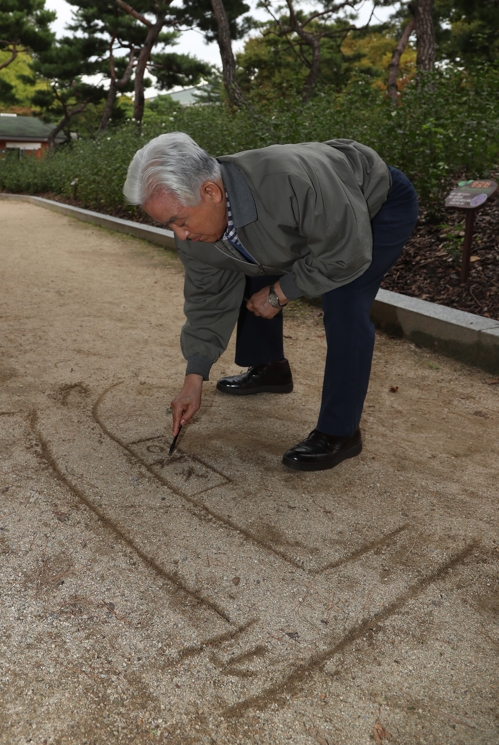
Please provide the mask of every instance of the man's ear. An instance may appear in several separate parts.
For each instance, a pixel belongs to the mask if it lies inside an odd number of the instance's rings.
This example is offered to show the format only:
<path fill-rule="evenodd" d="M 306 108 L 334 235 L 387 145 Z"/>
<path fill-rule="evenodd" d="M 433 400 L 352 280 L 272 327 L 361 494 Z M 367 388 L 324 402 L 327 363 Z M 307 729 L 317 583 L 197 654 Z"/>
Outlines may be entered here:
<path fill-rule="evenodd" d="M 204 201 L 208 201 L 214 204 L 220 204 L 224 199 L 224 193 L 222 188 L 220 184 L 216 182 L 207 180 L 203 183 L 201 187 L 201 197 Z"/>

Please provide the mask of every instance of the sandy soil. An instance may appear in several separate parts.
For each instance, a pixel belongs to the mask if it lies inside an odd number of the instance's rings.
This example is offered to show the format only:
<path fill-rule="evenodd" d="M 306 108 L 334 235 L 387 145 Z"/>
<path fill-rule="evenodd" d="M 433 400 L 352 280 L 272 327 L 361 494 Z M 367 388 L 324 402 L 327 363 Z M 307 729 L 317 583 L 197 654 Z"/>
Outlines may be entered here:
<path fill-rule="evenodd" d="M 177 340 L 182 321 L 182 271 L 175 255 L 24 203 L 0 202 L 0 456 L 0 744 L 72 745 L 230 743 L 350 745 L 499 744 L 499 584 L 498 483 L 499 388 L 488 375 L 383 336 L 378 337 L 371 386 L 363 421 L 365 448 L 361 456 L 325 473 L 309 474 L 288 471 L 280 463 L 281 454 L 316 425 L 325 343 L 318 310 L 296 304 L 286 315 L 286 344 L 295 377 L 295 391 L 287 396 L 262 395 L 241 400 L 216 394 L 214 383 L 220 374 L 235 372 L 230 349 L 216 365 L 198 419 L 183 434 L 178 453 L 168 460 L 169 430 L 168 404 L 181 383 L 184 367 Z"/>

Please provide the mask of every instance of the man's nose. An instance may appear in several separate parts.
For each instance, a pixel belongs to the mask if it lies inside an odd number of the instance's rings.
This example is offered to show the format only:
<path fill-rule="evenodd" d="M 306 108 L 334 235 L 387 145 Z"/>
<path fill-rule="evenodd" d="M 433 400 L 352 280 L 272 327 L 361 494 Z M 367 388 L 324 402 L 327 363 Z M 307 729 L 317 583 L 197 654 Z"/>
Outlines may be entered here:
<path fill-rule="evenodd" d="M 189 235 L 189 231 L 187 228 L 183 227 L 179 227 L 173 224 L 172 223 L 171 227 L 176 236 L 181 240 L 186 240 Z"/>

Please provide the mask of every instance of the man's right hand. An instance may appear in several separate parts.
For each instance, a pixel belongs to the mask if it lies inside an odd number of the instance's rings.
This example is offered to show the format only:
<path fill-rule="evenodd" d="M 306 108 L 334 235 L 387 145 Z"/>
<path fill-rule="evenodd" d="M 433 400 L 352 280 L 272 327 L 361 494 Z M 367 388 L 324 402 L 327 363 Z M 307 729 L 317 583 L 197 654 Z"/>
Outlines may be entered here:
<path fill-rule="evenodd" d="M 200 407 L 201 403 L 203 376 L 195 374 L 190 374 L 185 377 L 184 386 L 171 403 L 173 423 L 173 436 L 177 436 L 180 425 L 187 424 L 193 417 Z"/>

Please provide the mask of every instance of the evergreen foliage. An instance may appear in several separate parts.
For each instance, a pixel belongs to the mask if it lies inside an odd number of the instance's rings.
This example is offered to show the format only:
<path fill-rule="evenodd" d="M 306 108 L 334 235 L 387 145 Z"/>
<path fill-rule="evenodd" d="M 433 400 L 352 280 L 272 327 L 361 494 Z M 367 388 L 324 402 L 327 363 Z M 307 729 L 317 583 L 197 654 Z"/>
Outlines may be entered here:
<path fill-rule="evenodd" d="M 34 81 L 32 74 L 32 55 L 27 52 L 20 52 L 16 59 L 7 67 L 0 71 L 0 110 L 8 110 L 13 113 L 29 113 L 30 111 L 33 96 L 37 88 L 47 89 L 47 81 Z M 0 64 L 9 56 L 7 52 L 0 53 Z M 8 98 L 2 95 L 2 90 L 10 91 L 13 94 Z"/>
<path fill-rule="evenodd" d="M 441 25 L 439 44 L 439 56 L 444 59 L 463 62 L 467 66 L 473 65 L 477 62 L 496 62 L 499 58 L 499 2 L 495 0 L 436 0 L 435 7 L 435 13 Z"/>
<path fill-rule="evenodd" d="M 201 31 L 208 42 L 217 40 L 217 26 L 210 0 L 184 0 L 182 6 L 178 11 L 178 21 L 187 27 L 196 27 Z M 230 34 L 232 39 L 242 39 L 254 25 L 253 19 L 247 15 L 250 10 L 250 6 L 242 0 L 224 0 L 224 6 L 229 23 Z"/>
<path fill-rule="evenodd" d="M 0 188 L 15 192 L 50 193 L 73 197 L 75 181 L 78 185 L 78 199 L 86 206 L 97 210 L 137 212 L 123 204 L 122 187 L 130 159 L 142 143 L 162 132 L 185 130 L 214 156 L 273 144 L 345 137 L 355 139 L 373 147 L 389 163 L 404 170 L 414 182 L 424 207 L 435 213 L 442 208 L 443 197 L 457 177 L 483 177 L 499 160 L 499 83 L 498 40 L 499 8 L 497 0 L 434 0 L 433 13 L 437 44 L 437 70 L 416 77 L 416 51 L 411 41 L 405 49 L 399 70 L 399 92 L 393 99 L 386 95 L 387 67 L 417 0 L 379 2 L 396 10 L 387 25 L 353 29 L 355 12 L 339 15 L 337 6 L 325 3 L 322 15 L 303 16 L 300 11 L 278 16 L 262 27 L 263 33 L 250 39 L 237 59 L 239 83 L 249 104 L 235 112 L 224 101 L 220 75 L 198 59 L 170 51 L 178 33 L 173 26 L 196 26 L 207 39 L 214 39 L 217 30 L 210 0 L 187 0 L 173 7 L 168 0 L 162 0 L 158 34 L 145 65 L 155 75 L 159 89 L 212 77 L 202 104 L 183 108 L 164 95 L 146 104 L 141 128 L 137 122 L 137 84 L 134 103 L 127 94 L 132 91 L 134 71 L 150 28 L 139 15 L 160 12 L 151 0 L 134 0 L 134 15 L 124 0 L 70 0 L 75 7 L 73 36 L 49 43 L 43 41 L 29 59 L 36 75 L 24 76 L 26 94 L 59 129 L 77 129 L 82 136 L 40 159 L 8 156 L 0 160 Z M 223 0 L 232 38 L 240 38 L 252 23 L 245 0 Z M 19 80 L 14 73 L 20 57 L 0 77 L 0 105 L 8 106 L 22 99 Z M 45 0 L 4 0 L 10 8 L 27 8 L 41 29 Z M 307 95 L 303 95 L 313 64 L 312 37 L 321 43 L 319 71 Z M 105 84 L 91 84 L 86 77 L 99 72 Z M 9 52 L 0 52 L 0 66 L 9 59 Z M 6 17 L 0 13 L 0 28 Z"/>
<path fill-rule="evenodd" d="M 355 81 L 342 92 L 321 95 L 304 105 L 297 101 L 275 99 L 252 113 L 231 110 L 223 104 L 196 105 L 183 108 L 165 97 L 150 107 L 141 129 L 130 121 L 94 139 L 84 139 L 70 143 L 43 160 L 27 157 L 20 160 L 9 158 L 0 161 L 0 188 L 19 193 L 56 193 L 71 198 L 73 194 L 72 182 L 78 178 L 78 198 L 88 208 L 113 211 L 125 209 L 122 191 L 128 165 L 135 151 L 151 138 L 163 132 L 178 130 L 186 131 L 214 156 L 278 143 L 325 140 L 337 137 L 356 139 L 376 149 L 387 162 L 405 171 L 414 182 L 423 206 L 435 212 L 441 209 L 444 195 L 458 177 L 483 177 L 499 157 L 499 70 L 497 66 L 481 65 L 469 72 L 448 68 L 427 76 L 423 84 L 412 83 L 406 86 L 401 102 L 396 108 L 380 90 L 372 86 L 370 78 Z M 136 209 L 129 207 L 129 215 L 136 214 Z"/>
<path fill-rule="evenodd" d="M 64 37 L 34 58 L 31 66 L 34 74 L 31 82 L 42 81 L 50 81 L 46 88 L 41 87 L 33 93 L 32 104 L 42 110 L 46 119 L 56 124 L 51 136 L 55 137 L 58 132 L 65 129 L 68 136 L 71 119 L 92 103 L 97 103 L 103 99 L 105 94 L 102 86 L 85 82 L 83 76 L 90 76 L 98 72 L 98 63 L 94 56 L 96 46 L 93 39 L 77 37 Z"/>
<path fill-rule="evenodd" d="M 2 0 L 0 8 L 0 51 L 8 53 L 8 57 L 1 62 L 2 66 L 8 66 L 17 56 L 21 52 L 29 51 L 35 53 L 49 49 L 55 37 L 50 28 L 50 23 L 55 20 L 56 13 L 45 9 L 45 0 Z"/>

